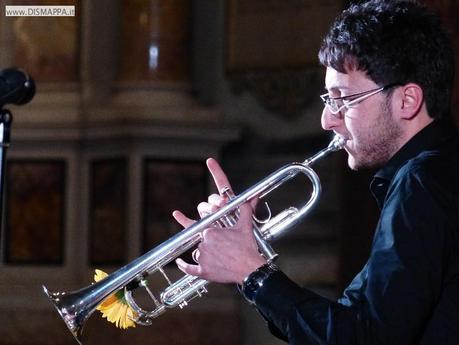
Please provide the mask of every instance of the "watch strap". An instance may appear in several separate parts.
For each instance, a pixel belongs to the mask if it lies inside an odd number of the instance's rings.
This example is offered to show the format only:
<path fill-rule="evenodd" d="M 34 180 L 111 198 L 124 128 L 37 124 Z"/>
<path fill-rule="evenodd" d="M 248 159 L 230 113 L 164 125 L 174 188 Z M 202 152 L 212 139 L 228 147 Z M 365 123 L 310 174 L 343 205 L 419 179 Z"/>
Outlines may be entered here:
<path fill-rule="evenodd" d="M 261 266 L 256 270 L 250 274 L 245 278 L 241 287 L 241 291 L 244 297 L 250 304 L 254 304 L 257 293 L 264 283 L 271 275 L 279 270 L 277 266 L 271 262 L 265 264 Z"/>

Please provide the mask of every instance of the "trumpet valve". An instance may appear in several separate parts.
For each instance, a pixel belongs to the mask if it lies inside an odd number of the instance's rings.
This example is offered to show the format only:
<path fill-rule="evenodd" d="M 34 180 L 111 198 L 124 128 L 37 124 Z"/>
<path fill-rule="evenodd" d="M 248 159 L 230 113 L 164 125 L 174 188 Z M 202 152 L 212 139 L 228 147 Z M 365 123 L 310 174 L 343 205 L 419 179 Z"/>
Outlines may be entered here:
<path fill-rule="evenodd" d="M 289 207 L 277 215 L 272 217 L 270 221 L 262 226 L 260 230 L 263 236 L 266 241 L 270 242 L 279 238 L 284 232 L 285 222 L 294 218 L 298 212 L 298 209 L 295 207 Z"/>
<path fill-rule="evenodd" d="M 207 292 L 207 290 L 205 287 L 209 282 L 206 280 L 198 278 L 194 276 L 188 275 L 184 275 L 183 277 L 165 289 L 161 295 L 161 301 L 166 307 L 171 308 L 177 306 L 181 308 L 187 306 L 189 301 L 196 297 L 202 297 L 203 294 Z"/>

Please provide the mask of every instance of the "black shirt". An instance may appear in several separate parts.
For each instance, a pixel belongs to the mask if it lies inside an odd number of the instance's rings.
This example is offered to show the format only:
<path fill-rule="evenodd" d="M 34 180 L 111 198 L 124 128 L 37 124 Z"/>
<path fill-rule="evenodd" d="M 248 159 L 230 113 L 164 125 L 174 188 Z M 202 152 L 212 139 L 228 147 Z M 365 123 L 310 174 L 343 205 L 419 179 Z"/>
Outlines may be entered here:
<path fill-rule="evenodd" d="M 334 344 L 455 345 L 459 343 L 459 137 L 453 126 L 441 121 L 434 121 L 417 134 L 393 156 L 389 162 L 375 175 L 370 188 L 381 210 L 380 218 L 375 232 L 370 256 L 364 267 L 337 301 L 333 302 L 307 289 L 302 289 L 279 271 L 271 275 L 257 292 L 255 303 L 258 310 L 268 320 L 271 332 L 292 344 Z"/>

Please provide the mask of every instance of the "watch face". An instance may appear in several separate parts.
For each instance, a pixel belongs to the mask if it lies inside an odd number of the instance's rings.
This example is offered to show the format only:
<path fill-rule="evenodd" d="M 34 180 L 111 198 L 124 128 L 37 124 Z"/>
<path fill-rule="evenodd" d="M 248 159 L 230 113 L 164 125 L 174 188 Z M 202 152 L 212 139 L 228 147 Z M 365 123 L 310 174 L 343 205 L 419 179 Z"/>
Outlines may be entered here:
<path fill-rule="evenodd" d="M 265 264 L 255 271 L 250 274 L 244 282 L 242 287 L 242 291 L 244 296 L 249 302 L 253 304 L 258 289 L 262 286 L 265 279 L 269 277 L 273 273 L 277 270 L 275 267 L 271 267 L 269 264 Z"/>
<path fill-rule="evenodd" d="M 248 284 L 251 289 L 255 290 L 259 288 L 263 284 L 263 280 L 266 278 L 266 274 L 265 273 L 260 271 L 256 271 L 251 278 L 252 279 L 249 279 L 250 284 Z"/>

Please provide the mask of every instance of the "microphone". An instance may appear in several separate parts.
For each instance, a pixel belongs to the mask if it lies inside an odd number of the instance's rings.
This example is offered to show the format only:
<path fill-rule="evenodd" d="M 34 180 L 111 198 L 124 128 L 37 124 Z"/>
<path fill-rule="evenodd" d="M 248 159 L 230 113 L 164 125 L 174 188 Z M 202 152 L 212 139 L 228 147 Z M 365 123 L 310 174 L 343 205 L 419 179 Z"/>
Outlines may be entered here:
<path fill-rule="evenodd" d="M 8 68 L 0 71 L 0 107 L 6 104 L 11 104 L 20 105 L 28 103 L 32 99 L 35 94 L 35 84 L 32 78 L 25 72 L 19 69 L 12 68 Z"/>

